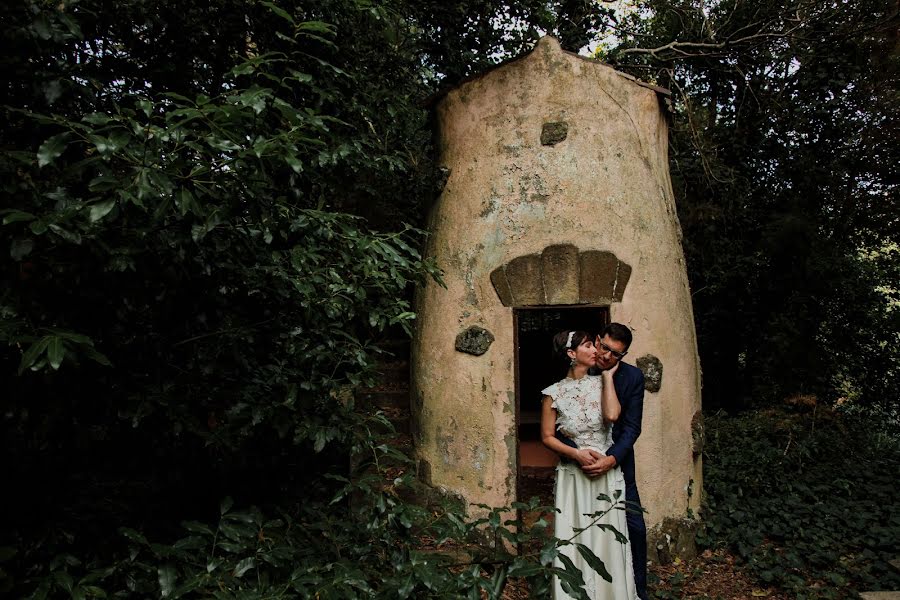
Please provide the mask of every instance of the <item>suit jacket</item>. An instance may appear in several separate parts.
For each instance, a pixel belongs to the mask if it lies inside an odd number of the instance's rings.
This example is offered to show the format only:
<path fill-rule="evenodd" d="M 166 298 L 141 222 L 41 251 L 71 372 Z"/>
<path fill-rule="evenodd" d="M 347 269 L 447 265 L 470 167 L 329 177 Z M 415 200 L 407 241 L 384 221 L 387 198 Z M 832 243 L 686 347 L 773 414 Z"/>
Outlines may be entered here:
<path fill-rule="evenodd" d="M 635 366 L 622 362 L 613 377 L 614 386 L 621 406 L 620 418 L 614 423 L 612 431 L 613 444 L 605 453 L 616 458 L 617 463 L 622 469 L 626 485 L 626 496 L 629 501 L 639 502 L 635 474 L 634 445 L 641 432 L 644 390 L 644 377 L 642 372 Z M 578 446 L 557 431 L 557 438 L 574 448 Z"/>

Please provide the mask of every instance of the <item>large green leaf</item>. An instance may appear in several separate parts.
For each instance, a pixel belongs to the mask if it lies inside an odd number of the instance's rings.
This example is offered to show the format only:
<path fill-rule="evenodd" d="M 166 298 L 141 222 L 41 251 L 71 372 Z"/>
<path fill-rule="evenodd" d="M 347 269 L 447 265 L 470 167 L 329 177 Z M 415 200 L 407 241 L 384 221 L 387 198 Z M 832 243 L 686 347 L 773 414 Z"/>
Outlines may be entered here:
<path fill-rule="evenodd" d="M 588 546 L 580 543 L 576 543 L 575 546 L 582 557 L 588 564 L 591 568 L 607 581 L 612 582 L 612 577 L 606 568 L 602 560 L 600 560 Z"/>
<path fill-rule="evenodd" d="M 59 157 L 68 145 L 71 135 L 67 132 L 50 137 L 42 143 L 37 153 L 38 162 L 39 168 L 52 163 L 55 159 Z"/>
<path fill-rule="evenodd" d="M 73 589 L 74 585 L 74 581 L 72 577 L 68 572 L 62 571 L 56 571 L 53 573 L 53 577 L 57 584 L 58 585 L 65 590 L 71 593 Z"/>
<path fill-rule="evenodd" d="M 255 567 L 255 561 L 253 557 L 245 558 L 238 562 L 234 569 L 233 574 L 236 578 L 240 578 L 249 570 Z"/>
<path fill-rule="evenodd" d="M 7 210 L 3 211 L 0 211 L 0 214 L 5 214 L 2 223 L 5 225 L 16 222 L 31 221 L 35 219 L 34 215 L 27 212 L 16 210 Z"/>
<path fill-rule="evenodd" d="M 45 336 L 32 343 L 29 347 L 23 354 L 19 365 L 18 372 L 20 375 L 35 363 L 40 355 L 46 350 L 50 343 L 52 336 Z"/>
<path fill-rule="evenodd" d="M 48 344 L 47 351 L 47 355 L 48 361 L 52 369 L 58 370 L 65 356 L 65 349 L 63 341 L 59 336 L 52 336 Z"/>
<path fill-rule="evenodd" d="M 90 210 L 90 220 L 94 222 L 98 221 L 107 215 L 115 207 L 116 203 L 115 199 L 108 199 L 91 205 Z"/>
<path fill-rule="evenodd" d="M 174 592 L 177 581 L 177 571 L 173 566 L 169 565 L 159 566 L 157 570 L 158 581 L 160 590 L 160 594 L 162 598 L 170 598 Z"/>
<path fill-rule="evenodd" d="M 272 12 L 292 25 L 295 25 L 295 21 L 291 15 L 286 11 L 272 2 L 266 1 L 262 1 L 260 4 L 270 9 Z"/>

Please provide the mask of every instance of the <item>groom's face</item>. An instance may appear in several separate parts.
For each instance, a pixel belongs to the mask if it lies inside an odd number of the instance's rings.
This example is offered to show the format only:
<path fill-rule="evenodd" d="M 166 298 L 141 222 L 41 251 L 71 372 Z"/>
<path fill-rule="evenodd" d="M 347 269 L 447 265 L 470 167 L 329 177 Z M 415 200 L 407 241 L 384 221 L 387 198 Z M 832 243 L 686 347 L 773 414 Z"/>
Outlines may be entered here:
<path fill-rule="evenodd" d="M 606 370 L 611 368 L 623 357 L 626 352 L 625 344 L 621 341 L 615 340 L 608 335 L 606 335 L 596 341 L 595 348 L 597 353 L 596 366 L 602 370 Z"/>

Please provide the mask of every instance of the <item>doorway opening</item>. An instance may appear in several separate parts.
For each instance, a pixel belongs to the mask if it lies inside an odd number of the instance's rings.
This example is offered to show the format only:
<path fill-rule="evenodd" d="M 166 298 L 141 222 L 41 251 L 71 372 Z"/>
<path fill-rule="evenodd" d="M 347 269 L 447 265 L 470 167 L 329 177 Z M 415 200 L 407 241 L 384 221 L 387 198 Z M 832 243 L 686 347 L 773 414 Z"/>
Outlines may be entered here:
<path fill-rule="evenodd" d="M 518 455 L 517 498 L 524 501 L 535 495 L 541 498 L 543 503 L 553 505 L 553 475 L 558 460 L 557 455 L 544 447 L 540 437 L 540 421 L 542 397 L 541 390 L 565 376 L 558 361 L 553 358 L 552 339 L 556 333 L 566 330 L 582 330 L 596 336 L 609 322 L 609 308 L 594 306 L 550 306 L 514 308 L 516 371 L 516 408 Z"/>

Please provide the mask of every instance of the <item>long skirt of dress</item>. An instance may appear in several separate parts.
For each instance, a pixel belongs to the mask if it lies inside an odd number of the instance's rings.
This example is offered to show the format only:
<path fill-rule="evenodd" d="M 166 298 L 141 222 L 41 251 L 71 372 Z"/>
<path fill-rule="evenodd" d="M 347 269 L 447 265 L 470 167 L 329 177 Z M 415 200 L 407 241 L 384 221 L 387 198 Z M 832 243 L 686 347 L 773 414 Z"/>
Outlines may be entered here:
<path fill-rule="evenodd" d="M 562 463 L 557 468 L 555 492 L 555 506 L 560 510 L 555 517 L 555 536 L 561 539 L 569 539 L 576 535 L 575 530 L 588 528 L 575 537 L 572 544 L 561 547 L 560 552 L 567 556 L 581 572 L 585 583 L 584 589 L 592 600 L 637 600 L 630 543 L 621 543 L 610 530 L 590 525 L 599 523 L 611 525 L 623 535 L 628 536 L 626 514 L 624 509 L 625 489 L 624 479 L 620 468 L 614 468 L 604 475 L 592 479 L 586 476 L 576 464 Z M 613 580 L 609 582 L 591 568 L 573 543 L 585 544 L 603 563 Z M 554 576 L 553 599 L 560 600 L 572 598 L 563 589 L 559 578 Z M 598 520 L 591 515 L 598 511 L 606 511 L 614 501 L 616 489 L 620 491 L 619 504 Z M 554 566 L 563 569 L 563 562 L 558 557 L 554 562 Z M 608 496 L 612 502 L 596 499 L 602 494 Z"/>

